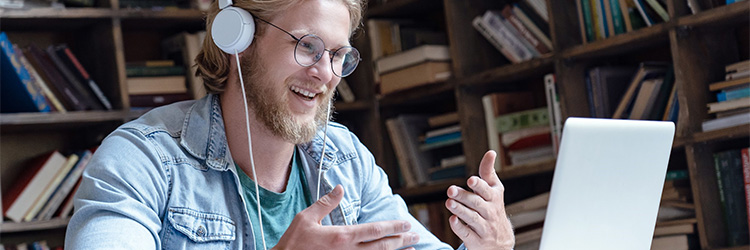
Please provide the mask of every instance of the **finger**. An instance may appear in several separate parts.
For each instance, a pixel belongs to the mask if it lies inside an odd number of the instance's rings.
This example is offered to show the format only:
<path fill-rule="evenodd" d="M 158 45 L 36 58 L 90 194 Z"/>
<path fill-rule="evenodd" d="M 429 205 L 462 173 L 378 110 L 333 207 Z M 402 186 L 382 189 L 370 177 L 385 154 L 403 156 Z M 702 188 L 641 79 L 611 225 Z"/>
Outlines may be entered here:
<path fill-rule="evenodd" d="M 452 199 L 448 199 L 445 204 L 447 209 L 460 219 L 474 232 L 478 235 L 486 235 L 487 231 L 487 221 L 480 215 L 475 211 Z"/>
<path fill-rule="evenodd" d="M 475 176 L 471 176 L 467 181 L 468 188 L 471 188 L 474 193 L 478 195 L 482 198 L 487 201 L 492 201 L 497 199 L 497 191 L 491 187 L 489 185 L 486 181 L 482 179 Z"/>
<path fill-rule="evenodd" d="M 483 218 L 487 218 L 491 215 L 489 209 L 486 205 L 487 201 L 483 198 L 476 194 L 457 186 L 451 186 L 448 190 L 448 197 L 458 202 L 459 202 L 473 210 L 477 211 Z"/>
<path fill-rule="evenodd" d="M 309 207 L 299 213 L 307 216 L 311 216 L 317 222 L 319 222 L 335 208 L 336 208 L 342 199 L 344 191 L 342 185 L 337 185 L 331 192 L 325 195 L 318 200 Z"/>
<path fill-rule="evenodd" d="M 419 239 L 419 234 L 412 232 L 407 232 L 381 238 L 372 241 L 364 242 L 358 244 L 359 248 L 364 249 L 372 249 L 376 250 L 385 249 L 396 249 L 411 245 L 418 243 Z"/>
<path fill-rule="evenodd" d="M 449 223 L 452 230 L 463 242 L 478 242 L 479 237 L 474 231 L 461 221 L 460 221 L 456 215 L 454 215 L 449 218 Z"/>
<path fill-rule="evenodd" d="M 501 185 L 501 183 L 498 177 L 494 167 L 497 154 L 492 150 L 488 150 L 484 155 L 480 163 L 479 169 L 479 173 L 480 177 L 486 181 L 490 186 Z"/>
<path fill-rule="evenodd" d="M 411 224 L 406 221 L 394 220 L 392 221 L 383 221 L 347 226 L 346 225 L 346 230 L 353 234 L 353 238 L 356 242 L 369 241 L 379 239 L 390 235 L 407 232 L 411 229 Z"/>

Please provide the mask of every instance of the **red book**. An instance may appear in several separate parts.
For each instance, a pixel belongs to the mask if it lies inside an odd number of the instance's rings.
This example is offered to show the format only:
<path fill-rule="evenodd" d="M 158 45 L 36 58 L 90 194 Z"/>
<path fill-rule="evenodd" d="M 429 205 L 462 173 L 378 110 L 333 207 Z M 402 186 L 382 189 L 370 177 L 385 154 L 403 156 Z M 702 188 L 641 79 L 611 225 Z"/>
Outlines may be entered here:
<path fill-rule="evenodd" d="M 68 159 L 58 151 L 53 151 L 34 159 L 29 166 L 21 175 L 11 187 L 3 196 L 3 208 L 4 216 L 16 222 L 20 222 L 33 205 L 36 200 L 41 196 L 46 184 L 50 183 L 60 169 Z"/>
<path fill-rule="evenodd" d="M 742 166 L 744 179 L 744 185 L 745 195 L 746 207 L 748 214 L 748 225 L 750 225 L 750 148 L 743 148 L 741 151 Z"/>

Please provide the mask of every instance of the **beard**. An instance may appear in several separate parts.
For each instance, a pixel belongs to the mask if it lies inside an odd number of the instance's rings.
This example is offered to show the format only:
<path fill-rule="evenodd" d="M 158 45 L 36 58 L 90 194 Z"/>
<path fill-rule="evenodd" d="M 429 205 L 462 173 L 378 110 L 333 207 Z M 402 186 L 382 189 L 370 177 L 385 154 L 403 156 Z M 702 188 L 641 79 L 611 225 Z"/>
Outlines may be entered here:
<path fill-rule="evenodd" d="M 255 111 L 256 118 L 274 135 L 294 144 L 299 144 L 309 142 L 313 139 L 317 130 L 325 126 L 329 111 L 328 103 L 332 101 L 333 90 L 326 90 L 315 98 L 323 98 L 317 109 L 313 121 L 309 122 L 305 121 L 296 121 L 294 116 L 289 108 L 286 98 L 274 93 L 274 86 L 281 83 L 271 81 L 266 73 L 269 72 L 260 61 L 258 56 L 256 50 L 251 50 L 249 55 L 241 58 L 242 62 L 242 69 L 247 99 L 247 105 Z M 286 89 L 283 91 L 289 91 L 290 82 L 295 81 L 288 77 L 283 84 Z M 303 83 L 302 86 L 313 86 L 313 83 Z"/>

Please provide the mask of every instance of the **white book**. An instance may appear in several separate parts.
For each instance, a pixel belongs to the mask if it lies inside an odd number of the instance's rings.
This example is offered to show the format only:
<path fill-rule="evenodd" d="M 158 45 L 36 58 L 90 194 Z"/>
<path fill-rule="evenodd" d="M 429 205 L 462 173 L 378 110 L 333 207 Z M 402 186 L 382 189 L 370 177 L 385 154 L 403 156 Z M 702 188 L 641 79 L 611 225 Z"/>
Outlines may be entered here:
<path fill-rule="evenodd" d="M 80 178 L 85 168 L 92 156 L 92 152 L 88 150 L 85 150 L 78 161 L 68 175 L 64 178 L 62 182 L 46 204 L 39 213 L 36 218 L 38 220 L 50 220 L 55 212 L 62 204 L 68 195 L 73 189 Z"/>
<path fill-rule="evenodd" d="M 702 128 L 703 132 L 707 132 L 746 124 L 750 124 L 750 112 L 745 113 L 709 120 L 702 123 Z"/>
<path fill-rule="evenodd" d="M 452 133 L 460 131 L 461 127 L 460 124 L 455 124 L 457 125 L 454 125 L 438 129 L 427 131 L 425 134 L 425 138 L 428 138 L 443 135 Z"/>
<path fill-rule="evenodd" d="M 500 41 L 505 41 L 509 44 L 508 48 L 515 54 L 516 54 L 521 61 L 525 61 L 533 58 L 534 56 L 528 49 L 509 29 L 502 21 L 502 20 L 490 11 L 486 11 L 481 20 L 487 25 L 488 29 L 494 37 Z"/>
<path fill-rule="evenodd" d="M 535 223 L 544 221 L 546 213 L 546 207 L 538 209 L 535 210 L 527 211 L 516 214 L 511 214 L 509 217 L 510 222 L 516 229 L 521 227 L 530 225 Z"/>
<path fill-rule="evenodd" d="M 489 148 L 490 150 L 494 150 L 498 153 L 500 153 L 500 138 L 499 133 L 495 124 L 495 117 L 493 111 L 493 103 L 491 95 L 486 95 L 482 97 L 482 101 L 485 117 Z M 495 170 L 499 172 L 502 167 L 502 162 L 499 158 L 495 160 Z"/>
<path fill-rule="evenodd" d="M 376 61 L 377 74 L 381 74 L 424 62 L 429 61 L 450 61 L 451 57 L 448 45 L 423 45 L 418 47 L 382 58 Z"/>
<path fill-rule="evenodd" d="M 718 102 L 706 104 L 709 110 L 708 114 L 709 113 L 714 113 L 736 109 L 741 108 L 750 107 L 750 97 L 746 97 L 744 98 L 736 99 L 722 102 Z"/>
<path fill-rule="evenodd" d="M 482 16 L 478 16 L 473 19 L 472 25 L 499 51 L 510 61 L 514 63 L 518 63 L 522 61 L 519 56 L 512 52 L 509 48 L 510 45 L 505 41 L 501 41 L 492 34 L 487 26 L 483 21 Z"/>
<path fill-rule="evenodd" d="M 553 146 L 553 151 L 556 158 L 559 149 L 562 124 L 561 110 L 560 105 L 559 99 L 556 88 L 555 81 L 555 75 L 550 73 L 550 74 L 545 75 L 544 79 L 545 83 L 545 93 L 547 102 L 548 110 L 548 114 L 550 123 L 552 140 Z"/>
<path fill-rule="evenodd" d="M 63 166 L 56 172 L 54 177 L 45 187 L 41 195 L 37 199 L 34 204 L 24 217 L 24 221 L 32 221 L 37 215 L 41 209 L 47 202 L 50 198 L 53 192 L 67 175 L 78 160 L 79 159 L 78 155 L 73 154 L 68 156 Z"/>
<path fill-rule="evenodd" d="M 32 207 L 38 198 L 42 195 L 47 184 L 51 182 L 55 177 L 57 172 L 62 168 L 65 163 L 67 158 L 60 153 L 56 151 L 49 158 L 45 164 L 32 178 L 28 184 L 19 195 L 16 199 L 5 212 L 5 216 L 16 222 L 21 222 L 26 214 Z"/>

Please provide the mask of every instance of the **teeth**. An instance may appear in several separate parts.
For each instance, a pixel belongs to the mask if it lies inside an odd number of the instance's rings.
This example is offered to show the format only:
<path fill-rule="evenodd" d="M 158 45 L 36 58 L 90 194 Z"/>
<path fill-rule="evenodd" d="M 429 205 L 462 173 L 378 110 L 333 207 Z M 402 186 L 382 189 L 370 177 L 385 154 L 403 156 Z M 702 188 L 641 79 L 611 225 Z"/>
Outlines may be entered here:
<path fill-rule="evenodd" d="M 311 98 L 315 97 L 316 94 L 310 92 L 303 89 L 297 88 L 299 87 L 292 86 L 291 89 L 293 91 L 300 94 L 305 96 Z"/>

